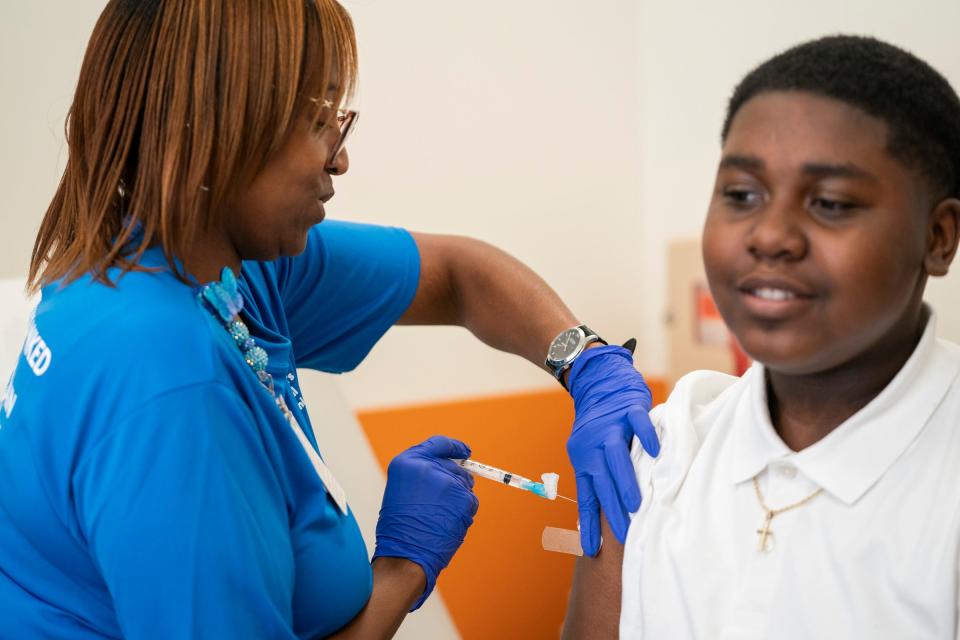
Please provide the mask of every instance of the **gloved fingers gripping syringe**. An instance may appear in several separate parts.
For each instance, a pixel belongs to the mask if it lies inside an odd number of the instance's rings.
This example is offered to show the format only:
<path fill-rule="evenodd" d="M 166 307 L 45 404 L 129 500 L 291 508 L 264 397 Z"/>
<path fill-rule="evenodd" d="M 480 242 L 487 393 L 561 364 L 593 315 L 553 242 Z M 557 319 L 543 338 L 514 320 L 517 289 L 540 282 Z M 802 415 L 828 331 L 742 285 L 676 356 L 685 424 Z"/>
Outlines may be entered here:
<path fill-rule="evenodd" d="M 524 477 L 469 459 L 454 459 L 453 461 L 472 474 L 493 480 L 503 484 L 531 492 L 546 499 L 553 500 L 560 498 L 576 504 L 575 500 L 557 494 L 559 475 L 555 473 L 545 473 L 541 475 L 543 482 L 536 482 Z"/>

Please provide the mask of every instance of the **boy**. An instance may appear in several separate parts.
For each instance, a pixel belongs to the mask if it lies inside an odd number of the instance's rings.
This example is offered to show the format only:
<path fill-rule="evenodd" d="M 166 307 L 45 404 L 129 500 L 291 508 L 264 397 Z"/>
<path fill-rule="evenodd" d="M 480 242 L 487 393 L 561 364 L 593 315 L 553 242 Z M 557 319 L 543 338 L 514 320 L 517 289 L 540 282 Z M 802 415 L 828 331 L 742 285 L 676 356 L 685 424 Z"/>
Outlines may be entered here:
<path fill-rule="evenodd" d="M 660 455 L 653 460 L 635 445 L 633 458 L 644 500 L 621 547 L 607 529 L 599 557 L 579 560 L 565 632 L 568 637 L 616 637 L 643 638 L 957 638 L 958 552 L 960 541 L 960 347 L 936 338 L 933 313 L 921 301 L 927 277 L 945 275 L 957 249 L 960 215 L 960 100 L 943 76 L 907 52 L 870 38 L 835 36 L 800 45 L 765 62 L 742 81 L 730 101 L 722 135 L 722 156 L 703 234 L 703 256 L 711 290 L 724 319 L 756 364 L 740 379 L 713 372 L 694 372 L 680 380 L 667 402 L 650 413 L 663 441 Z"/>

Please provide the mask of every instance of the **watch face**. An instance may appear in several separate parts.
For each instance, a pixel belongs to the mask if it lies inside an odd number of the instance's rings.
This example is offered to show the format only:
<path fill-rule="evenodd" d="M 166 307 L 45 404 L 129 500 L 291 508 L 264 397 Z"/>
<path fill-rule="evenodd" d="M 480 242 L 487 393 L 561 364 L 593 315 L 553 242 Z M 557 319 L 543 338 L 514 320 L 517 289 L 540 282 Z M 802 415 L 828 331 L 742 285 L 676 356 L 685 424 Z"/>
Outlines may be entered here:
<path fill-rule="evenodd" d="M 578 328 L 571 328 L 560 334 L 551 344 L 548 353 L 548 359 L 552 361 L 560 363 L 578 352 L 581 343 L 584 338 L 582 331 Z"/>

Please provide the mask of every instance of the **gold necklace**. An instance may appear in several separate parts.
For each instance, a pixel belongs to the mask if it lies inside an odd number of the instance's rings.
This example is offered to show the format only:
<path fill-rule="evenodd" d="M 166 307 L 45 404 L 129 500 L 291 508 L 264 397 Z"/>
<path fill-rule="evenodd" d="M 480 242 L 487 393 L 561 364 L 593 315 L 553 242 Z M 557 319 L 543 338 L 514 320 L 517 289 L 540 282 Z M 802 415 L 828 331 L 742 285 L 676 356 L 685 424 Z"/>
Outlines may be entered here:
<path fill-rule="evenodd" d="M 823 488 L 818 489 L 798 502 L 776 509 L 771 509 L 766 505 L 759 486 L 758 477 L 755 475 L 752 480 L 756 495 L 759 503 L 765 514 L 765 518 L 763 527 L 757 530 L 759 537 L 758 552 L 768 552 L 773 550 L 774 546 L 774 540 L 773 533 L 770 527 L 771 522 L 774 517 L 784 512 L 800 507 L 812 500 L 823 492 Z"/>

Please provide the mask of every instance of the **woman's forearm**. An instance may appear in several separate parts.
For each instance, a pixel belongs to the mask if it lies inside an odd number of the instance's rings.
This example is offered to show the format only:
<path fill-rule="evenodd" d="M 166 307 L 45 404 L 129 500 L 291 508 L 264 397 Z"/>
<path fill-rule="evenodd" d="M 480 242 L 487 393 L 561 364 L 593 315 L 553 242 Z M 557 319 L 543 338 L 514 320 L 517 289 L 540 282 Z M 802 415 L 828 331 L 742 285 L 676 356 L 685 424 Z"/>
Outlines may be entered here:
<path fill-rule="evenodd" d="M 513 257 L 489 245 L 480 243 L 468 251 L 456 271 L 455 277 L 460 293 L 463 325 L 482 341 L 495 348 L 522 356 L 542 368 L 548 347 L 553 338 L 562 331 L 578 324 L 577 319 L 551 287 L 531 269 Z"/>
<path fill-rule="evenodd" d="M 355 639 L 370 640 L 388 639 L 393 637 L 410 608 L 422 594 L 426 584 L 424 572 L 416 563 L 402 558 L 380 557 L 373 561 L 373 589 L 370 599 L 362 611 L 346 627 L 329 637 L 339 640 Z"/>
<path fill-rule="evenodd" d="M 508 254 L 484 242 L 463 237 L 414 234 L 421 256 L 421 282 L 414 302 L 400 322 L 407 324 L 450 324 L 464 326 L 483 342 L 494 348 L 521 356 L 542 368 L 550 341 L 562 331 L 578 324 L 578 320 L 548 284 L 528 267 Z"/>

